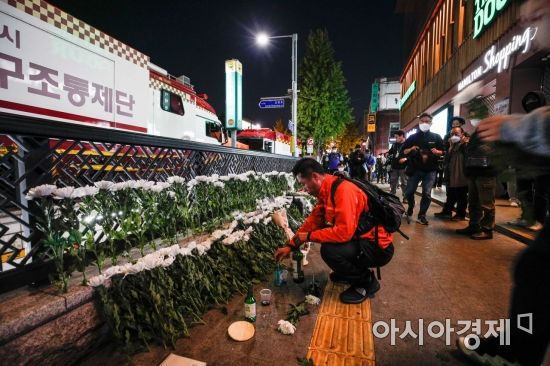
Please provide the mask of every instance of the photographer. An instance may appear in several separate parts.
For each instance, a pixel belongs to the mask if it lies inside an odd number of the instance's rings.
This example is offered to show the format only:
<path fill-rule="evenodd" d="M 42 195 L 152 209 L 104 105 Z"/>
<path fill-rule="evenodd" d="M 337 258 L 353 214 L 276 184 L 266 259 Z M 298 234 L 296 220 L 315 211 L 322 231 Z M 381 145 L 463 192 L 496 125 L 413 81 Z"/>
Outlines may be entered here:
<path fill-rule="evenodd" d="M 409 161 L 407 172 L 409 176 L 405 195 L 408 202 L 407 216 L 412 216 L 415 204 L 414 196 L 419 183 L 422 183 L 422 195 L 417 222 L 423 225 L 429 225 L 426 217 L 426 213 L 431 203 L 431 193 L 436 177 L 439 157 L 444 154 L 442 138 L 438 135 L 429 131 L 432 124 L 432 117 L 429 113 L 424 113 L 419 116 L 420 121 L 419 126 L 420 131 L 410 136 L 405 142 L 403 148 L 403 152 Z"/>

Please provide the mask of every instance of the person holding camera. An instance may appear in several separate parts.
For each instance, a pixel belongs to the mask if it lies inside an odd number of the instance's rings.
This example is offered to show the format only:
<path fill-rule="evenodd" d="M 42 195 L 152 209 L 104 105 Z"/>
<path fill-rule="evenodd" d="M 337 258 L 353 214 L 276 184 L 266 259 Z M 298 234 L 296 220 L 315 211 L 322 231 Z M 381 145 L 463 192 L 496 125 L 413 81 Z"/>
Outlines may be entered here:
<path fill-rule="evenodd" d="M 408 209 L 406 214 L 408 217 L 412 216 L 415 204 L 414 196 L 419 183 L 422 183 L 422 197 L 420 203 L 420 208 L 417 222 L 423 225 L 429 225 L 426 217 L 426 213 L 431 203 L 431 193 L 436 177 L 439 157 L 444 154 L 443 140 L 439 135 L 430 131 L 432 123 L 432 116 L 427 113 L 422 113 L 419 117 L 420 121 L 419 126 L 420 131 L 410 136 L 405 142 L 403 148 L 403 153 L 409 160 L 406 172 L 409 176 L 405 195 L 408 203 Z"/>

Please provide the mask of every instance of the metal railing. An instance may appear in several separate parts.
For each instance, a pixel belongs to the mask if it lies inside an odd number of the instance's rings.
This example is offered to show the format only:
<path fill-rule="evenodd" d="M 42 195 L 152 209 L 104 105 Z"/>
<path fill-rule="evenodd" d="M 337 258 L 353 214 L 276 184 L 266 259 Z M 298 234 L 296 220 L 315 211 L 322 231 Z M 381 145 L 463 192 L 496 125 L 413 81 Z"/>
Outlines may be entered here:
<path fill-rule="evenodd" d="M 169 177 L 175 175 L 190 179 L 199 175 L 226 175 L 231 173 L 238 174 L 251 170 L 257 172 L 290 171 L 296 159 L 292 157 L 238 149 L 128 132 L 35 118 L 14 116 L 0 113 L 0 258 L 0 293 L 22 286 L 44 282 L 48 275 L 53 270 L 46 251 L 41 248 L 41 234 L 35 227 L 35 218 L 39 211 L 35 201 L 27 201 L 25 197 L 30 188 L 44 184 L 54 184 L 60 187 L 93 185 L 95 181 L 106 180 L 117 182 L 133 179 L 164 181 Z"/>

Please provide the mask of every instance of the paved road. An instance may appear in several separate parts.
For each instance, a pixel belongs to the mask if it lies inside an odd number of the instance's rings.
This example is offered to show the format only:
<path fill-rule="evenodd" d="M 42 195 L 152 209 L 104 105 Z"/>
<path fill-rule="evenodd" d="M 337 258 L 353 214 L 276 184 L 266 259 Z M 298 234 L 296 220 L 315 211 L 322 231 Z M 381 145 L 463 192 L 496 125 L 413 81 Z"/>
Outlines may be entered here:
<path fill-rule="evenodd" d="M 511 287 L 511 270 L 515 257 L 526 245 L 497 233 L 491 241 L 475 241 L 454 233 L 454 229 L 466 226 L 466 222 L 457 223 L 437 220 L 433 217 L 433 213 L 440 210 L 440 206 L 432 205 L 428 213 L 429 226 L 420 225 L 414 221 L 409 224 L 405 222 L 402 228 L 412 239 L 407 241 L 397 234 L 395 241 L 396 252 L 392 262 L 382 269 L 382 288 L 372 303 L 373 321 L 383 320 L 389 322 L 393 318 L 400 329 L 396 336 L 396 346 L 391 345 L 389 336 L 383 339 L 375 339 L 375 348 L 377 365 L 465 365 L 469 364 L 456 350 L 455 344 L 457 336 L 451 333 L 450 341 L 451 345 L 447 346 L 444 338 L 434 339 L 429 337 L 426 327 L 433 321 L 443 321 L 450 319 L 452 327 L 457 328 L 457 320 L 489 320 L 506 318 Z M 420 318 L 424 319 L 424 346 L 418 346 L 418 340 L 411 337 L 398 338 L 403 332 L 406 320 L 410 320 L 414 331 L 418 334 L 418 322 Z M 482 331 L 486 332 L 487 326 L 482 323 Z M 418 202 L 414 217 L 416 218 Z"/>

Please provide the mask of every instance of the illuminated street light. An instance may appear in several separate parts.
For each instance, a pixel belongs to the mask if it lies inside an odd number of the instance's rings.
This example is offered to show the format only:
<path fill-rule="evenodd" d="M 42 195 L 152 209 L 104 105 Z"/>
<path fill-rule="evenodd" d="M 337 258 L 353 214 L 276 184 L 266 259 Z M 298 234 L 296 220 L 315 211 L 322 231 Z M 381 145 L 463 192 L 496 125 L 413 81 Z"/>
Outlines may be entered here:
<path fill-rule="evenodd" d="M 291 59 L 292 63 L 292 76 L 291 78 L 292 82 L 291 86 L 292 98 L 292 106 L 291 110 L 292 114 L 292 144 L 293 154 L 295 157 L 298 156 L 297 147 L 297 127 L 298 123 L 297 112 L 298 95 L 297 72 L 297 47 L 298 35 L 295 33 L 291 35 L 273 36 L 269 36 L 265 33 L 261 33 L 256 36 L 256 41 L 259 46 L 264 47 L 268 44 L 270 39 L 287 38 L 291 38 L 292 42 L 292 55 Z"/>
<path fill-rule="evenodd" d="M 256 41 L 259 46 L 264 47 L 269 43 L 269 38 L 265 33 L 261 33 L 257 35 L 256 40 Z"/>

